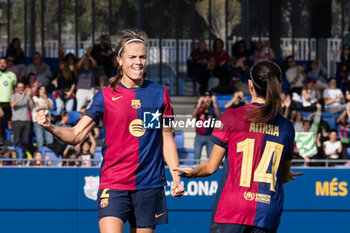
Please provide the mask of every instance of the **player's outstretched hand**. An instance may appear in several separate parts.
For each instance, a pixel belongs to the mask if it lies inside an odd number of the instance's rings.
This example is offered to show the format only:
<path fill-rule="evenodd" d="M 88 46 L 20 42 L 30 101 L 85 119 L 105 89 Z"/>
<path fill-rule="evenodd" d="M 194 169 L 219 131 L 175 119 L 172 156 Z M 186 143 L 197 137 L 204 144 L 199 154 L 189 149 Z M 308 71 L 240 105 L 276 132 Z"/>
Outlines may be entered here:
<path fill-rule="evenodd" d="M 179 176 L 187 178 L 194 178 L 193 169 L 191 168 L 186 167 L 184 168 L 177 167 L 172 170 L 177 171 L 179 172 Z"/>
<path fill-rule="evenodd" d="M 172 193 L 173 197 L 179 197 L 183 196 L 185 191 L 184 192 L 184 187 L 182 186 L 180 182 L 173 182 L 172 189 Z"/>
<path fill-rule="evenodd" d="M 42 109 L 44 110 L 40 110 L 37 112 L 36 119 L 37 123 L 41 126 L 45 128 L 49 127 L 51 123 L 49 110 L 45 109 L 46 110 Z"/>

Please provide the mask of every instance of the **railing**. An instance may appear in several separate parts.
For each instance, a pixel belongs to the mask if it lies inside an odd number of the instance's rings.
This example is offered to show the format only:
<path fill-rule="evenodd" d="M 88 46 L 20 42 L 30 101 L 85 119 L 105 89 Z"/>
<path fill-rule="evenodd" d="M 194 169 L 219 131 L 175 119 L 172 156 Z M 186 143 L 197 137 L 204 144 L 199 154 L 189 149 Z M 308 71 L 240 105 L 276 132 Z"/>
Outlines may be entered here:
<path fill-rule="evenodd" d="M 341 168 L 346 168 L 350 169 L 350 165 L 345 165 L 350 162 L 350 159 L 346 160 L 347 159 L 311 159 L 308 164 L 302 159 L 292 159 L 292 167 L 295 168 L 311 167 L 324 168 L 336 167 Z M 38 161 L 43 161 L 44 165 L 35 166 L 27 165 L 29 161 L 36 161 L 32 159 L 27 159 L 21 158 L 17 159 L 1 158 L 0 161 L 0 165 L 4 162 L 10 161 L 14 161 L 20 163 L 16 166 L 21 167 L 50 167 L 52 163 L 57 165 L 52 165 L 52 167 L 62 167 L 62 163 L 67 162 L 83 162 L 83 160 L 79 159 L 58 159 L 60 158 L 54 159 L 47 159 L 35 160 Z M 206 160 L 194 159 L 179 159 L 180 165 L 183 166 L 189 166 L 191 167 L 196 166 Z M 99 167 L 100 159 L 91 159 L 89 160 L 84 160 L 84 162 L 92 162 L 90 163 L 94 164 L 98 163 L 98 165 L 93 165 L 90 167 Z M 2 165 L 8 167 L 13 167 L 13 165 Z M 66 167 L 71 167 L 69 166 L 63 166 Z M 82 165 L 78 167 L 83 167 Z M 75 166 L 70 166 L 73 167 Z"/>

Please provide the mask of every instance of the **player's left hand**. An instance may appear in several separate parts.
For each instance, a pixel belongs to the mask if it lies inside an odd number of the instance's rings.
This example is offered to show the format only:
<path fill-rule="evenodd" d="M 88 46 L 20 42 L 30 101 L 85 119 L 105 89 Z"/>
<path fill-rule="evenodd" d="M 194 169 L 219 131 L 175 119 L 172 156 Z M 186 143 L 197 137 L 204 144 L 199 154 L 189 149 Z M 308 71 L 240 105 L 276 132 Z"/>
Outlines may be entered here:
<path fill-rule="evenodd" d="M 194 178 L 193 169 L 191 168 L 186 167 L 184 168 L 177 167 L 172 170 L 177 171 L 179 172 L 179 176 L 187 178 Z"/>
<path fill-rule="evenodd" d="M 180 197 L 184 195 L 184 188 L 181 184 L 179 180 L 179 182 L 175 182 L 174 180 L 172 187 L 172 193 L 173 197 Z"/>
<path fill-rule="evenodd" d="M 295 180 L 296 178 L 296 176 L 301 176 L 304 174 L 301 172 L 292 172 L 292 170 L 289 174 L 289 177 L 283 181 L 285 182 L 283 183 L 286 183 L 292 180 Z"/>

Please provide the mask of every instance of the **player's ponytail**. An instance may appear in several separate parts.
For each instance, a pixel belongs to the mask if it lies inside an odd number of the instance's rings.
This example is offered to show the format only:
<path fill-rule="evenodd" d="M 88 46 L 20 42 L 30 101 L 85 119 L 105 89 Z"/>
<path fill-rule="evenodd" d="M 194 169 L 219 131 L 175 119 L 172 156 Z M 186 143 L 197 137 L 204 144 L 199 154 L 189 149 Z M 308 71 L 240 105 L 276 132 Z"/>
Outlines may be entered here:
<path fill-rule="evenodd" d="M 250 74 L 250 78 L 253 84 L 255 92 L 256 92 L 258 97 L 261 97 L 265 99 L 265 103 L 262 107 L 254 108 L 249 109 L 249 113 L 247 114 L 246 119 L 253 122 L 266 122 L 275 117 L 278 112 L 280 112 L 281 108 L 282 101 L 281 96 L 282 91 L 281 84 L 281 77 L 282 73 L 279 67 L 276 63 L 268 61 L 264 61 L 256 64 L 251 69 Z"/>
<path fill-rule="evenodd" d="M 120 56 L 120 58 L 123 54 L 123 52 L 124 46 L 130 42 L 134 41 L 138 41 L 144 43 L 146 46 L 148 37 L 146 33 L 142 31 L 140 31 L 136 29 L 127 29 L 129 30 L 125 30 L 121 31 L 117 37 L 117 46 L 115 52 L 116 50 L 116 56 Z M 123 67 L 118 65 L 118 70 L 117 74 L 109 79 L 109 84 L 112 89 L 115 89 L 117 85 L 120 81 L 123 75 Z"/>

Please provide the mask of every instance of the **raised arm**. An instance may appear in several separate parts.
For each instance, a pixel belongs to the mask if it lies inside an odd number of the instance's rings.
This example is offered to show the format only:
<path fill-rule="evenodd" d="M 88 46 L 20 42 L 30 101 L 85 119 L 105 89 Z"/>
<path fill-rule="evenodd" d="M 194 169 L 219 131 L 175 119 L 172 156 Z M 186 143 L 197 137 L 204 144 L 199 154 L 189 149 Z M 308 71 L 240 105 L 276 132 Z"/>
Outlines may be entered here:
<path fill-rule="evenodd" d="M 76 145 L 82 142 L 95 125 L 95 121 L 91 118 L 87 116 L 83 116 L 75 126 L 71 128 L 65 127 L 58 127 L 51 123 L 50 116 L 50 114 L 48 110 L 42 110 L 37 113 L 36 117 L 37 123 L 43 127 L 51 133 L 60 140 L 68 144 L 72 145 Z"/>

